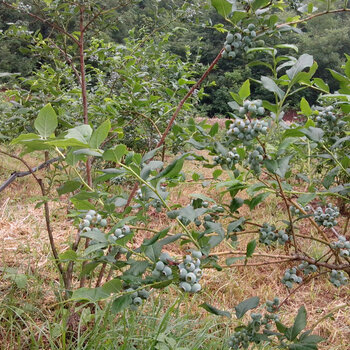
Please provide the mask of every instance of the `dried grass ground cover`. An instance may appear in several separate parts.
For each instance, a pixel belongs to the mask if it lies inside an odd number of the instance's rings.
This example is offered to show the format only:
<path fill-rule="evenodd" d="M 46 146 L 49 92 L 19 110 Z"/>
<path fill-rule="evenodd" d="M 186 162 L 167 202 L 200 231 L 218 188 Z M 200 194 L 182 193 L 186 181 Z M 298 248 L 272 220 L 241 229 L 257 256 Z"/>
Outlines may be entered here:
<path fill-rule="evenodd" d="M 57 273 L 54 268 L 53 264 L 41 208 L 35 209 L 36 198 L 40 194 L 32 178 L 28 176 L 18 180 L 0 194 L 0 266 L 7 268 L 11 267 L 29 276 L 27 290 L 18 292 L 20 306 L 26 300 L 42 311 L 47 317 L 51 317 L 55 311 L 57 300 L 53 292 L 58 288 Z M 203 291 L 182 305 L 180 309 L 187 312 L 190 303 L 192 315 L 205 319 L 208 314 L 197 305 L 206 302 L 224 310 L 232 310 L 237 303 L 252 296 L 259 296 L 262 302 L 277 296 L 282 300 L 288 295 L 287 289 L 281 284 L 280 280 L 285 270 L 290 264 L 282 263 L 278 264 L 248 267 L 228 267 L 219 272 L 215 270 L 206 270 L 203 279 Z M 349 306 L 340 309 L 333 313 L 331 318 L 326 316 L 339 306 L 350 303 L 350 287 L 337 289 L 326 279 L 321 277 L 312 281 L 309 285 L 303 286 L 291 297 L 281 310 L 282 321 L 289 324 L 301 305 L 305 305 L 308 313 L 308 328 L 315 326 L 315 332 L 328 339 L 319 345 L 319 349 L 340 350 L 349 349 L 350 333 L 350 310 Z M 60 250 L 69 248 L 66 242 L 71 240 L 75 232 L 75 228 L 67 217 L 68 201 L 51 203 L 51 213 L 55 236 Z M 267 222 L 275 223 L 284 218 L 284 208 L 270 196 L 253 213 L 249 213 L 245 207 L 239 214 L 247 216 L 260 223 Z M 183 205 L 189 204 L 193 193 L 201 193 L 218 198 L 213 188 L 204 186 L 199 182 L 190 181 L 171 192 L 171 201 Z M 0 182 L 4 181 L 12 171 L 23 170 L 20 165 L 1 156 L 0 161 Z M 186 163 L 184 170 L 190 180 L 193 172 L 201 173 L 204 178 L 211 178 L 211 169 L 202 168 L 197 162 Z M 148 227 L 155 230 L 164 228 L 170 223 L 165 213 L 154 213 Z M 12 283 L 9 279 L 0 278 L 0 301 L 6 297 Z M 165 306 L 175 300 L 176 292 L 172 289 L 161 292 L 155 292 L 154 297 L 159 293 L 166 296 Z M 245 250 L 246 244 L 253 236 L 246 235 L 241 237 L 237 250 Z M 271 254 L 285 254 L 281 248 L 268 251 L 259 247 L 256 252 Z M 135 237 L 135 241 L 141 241 L 149 232 L 140 230 Z M 171 254 L 178 256 L 182 255 L 182 251 L 178 246 L 170 247 Z M 252 262 L 268 262 L 272 259 L 267 256 L 253 259 Z M 215 249 L 217 253 L 229 251 L 228 247 L 223 244 Z M 34 159 L 28 159 L 29 163 L 34 166 L 39 162 Z M 223 254 L 219 257 L 224 261 L 227 256 Z M 315 247 L 311 245 L 307 248 L 311 252 Z M 147 304 L 142 312 L 147 312 Z M 323 322 L 316 323 L 325 316 Z M 40 324 L 40 316 L 36 321 Z M 30 294 L 35 294 L 34 300 Z M 232 321 L 232 327 L 237 325 Z"/>

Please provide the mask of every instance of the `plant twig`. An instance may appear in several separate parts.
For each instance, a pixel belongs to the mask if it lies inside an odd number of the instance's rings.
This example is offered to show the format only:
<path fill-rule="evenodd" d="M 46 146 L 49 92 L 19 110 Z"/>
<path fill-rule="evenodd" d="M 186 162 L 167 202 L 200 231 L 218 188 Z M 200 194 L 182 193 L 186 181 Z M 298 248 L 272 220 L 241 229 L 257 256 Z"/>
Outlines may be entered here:
<path fill-rule="evenodd" d="M 62 265 L 59 261 L 59 257 L 58 253 L 53 236 L 53 232 L 50 221 L 50 213 L 48 204 L 47 200 L 44 200 L 44 210 L 46 226 L 47 231 L 50 243 L 50 245 L 54 258 L 57 267 L 64 281 L 65 288 L 67 285 L 66 275 Z M 34 178 L 38 184 L 41 190 L 42 196 L 45 197 L 46 193 L 44 185 L 41 179 L 38 178 L 35 173 L 29 165 L 25 160 L 21 158 L 1 150 L 0 149 L 0 153 L 1 153 L 10 157 L 18 160 L 24 164 L 28 169 L 30 173 Z"/>
<path fill-rule="evenodd" d="M 31 171 L 16 172 L 12 173 L 10 177 L 1 185 L 0 186 L 0 192 L 1 192 L 13 182 L 18 178 L 30 175 L 35 172 L 39 170 L 43 169 L 49 166 L 49 165 L 58 161 L 62 158 L 59 157 L 54 157 L 56 158 L 53 158 L 44 162 L 38 166 L 31 168 Z M 0 151 L 1 153 L 5 153 L 1 151 Z"/>

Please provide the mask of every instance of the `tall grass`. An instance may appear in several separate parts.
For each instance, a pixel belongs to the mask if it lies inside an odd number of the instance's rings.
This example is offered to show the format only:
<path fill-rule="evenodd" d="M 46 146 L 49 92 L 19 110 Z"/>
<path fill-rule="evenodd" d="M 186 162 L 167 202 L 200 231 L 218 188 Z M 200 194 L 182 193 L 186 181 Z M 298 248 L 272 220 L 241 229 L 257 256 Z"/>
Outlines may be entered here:
<path fill-rule="evenodd" d="M 190 308 L 191 302 L 179 296 L 171 305 L 163 296 L 155 295 L 143 307 L 136 311 L 126 310 L 121 315 L 114 315 L 108 306 L 101 309 L 98 304 L 91 307 L 78 306 L 74 313 L 75 317 L 70 318 L 69 313 L 63 304 L 56 305 L 52 311 L 45 314 L 36 307 L 30 308 L 26 307 L 26 301 L 20 306 L 15 293 L 11 293 L 0 302 L 0 348 L 5 350 L 14 349 L 42 349 L 63 350 L 94 349 L 109 350 L 116 349 L 121 350 L 144 349 L 164 350 L 168 349 L 185 350 L 205 349 L 214 350 L 227 348 L 227 338 L 229 334 L 229 326 L 226 320 L 210 315 L 204 318 L 190 312 L 183 314 L 181 308 Z"/>

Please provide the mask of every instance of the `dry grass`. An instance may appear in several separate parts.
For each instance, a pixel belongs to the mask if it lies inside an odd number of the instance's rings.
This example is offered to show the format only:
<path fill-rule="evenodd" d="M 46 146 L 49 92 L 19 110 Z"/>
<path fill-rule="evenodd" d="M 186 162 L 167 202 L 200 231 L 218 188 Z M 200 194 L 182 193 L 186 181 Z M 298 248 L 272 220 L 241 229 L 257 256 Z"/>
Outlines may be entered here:
<path fill-rule="evenodd" d="M 41 307 L 48 308 L 56 301 L 52 291 L 52 281 L 57 278 L 52 261 L 41 208 L 36 209 L 32 199 L 39 196 L 38 188 L 32 178 L 28 176 L 18 180 L 0 194 L 0 265 L 17 268 L 20 272 L 31 273 L 41 276 L 44 302 Z M 221 271 L 206 270 L 203 279 L 204 290 L 189 301 L 193 313 L 205 316 L 205 310 L 195 307 L 204 301 L 221 309 L 232 310 L 237 303 L 251 296 L 259 296 L 263 302 L 277 295 L 282 301 L 289 293 L 279 281 L 288 265 L 287 263 L 255 267 L 237 267 L 225 268 Z M 308 312 L 308 325 L 311 326 L 341 304 L 350 303 L 350 287 L 336 289 L 324 278 L 320 278 L 301 288 L 288 301 L 282 309 L 282 321 L 289 324 L 301 305 L 305 305 Z M 315 332 L 328 339 L 318 348 L 330 350 L 349 350 L 350 330 L 350 306 L 339 310 L 316 326 Z M 67 241 L 71 241 L 74 234 L 74 228 L 66 216 L 68 203 L 56 202 L 51 205 L 54 233 L 60 250 L 67 248 Z M 265 222 L 280 224 L 285 214 L 283 206 L 271 196 L 254 211 L 254 220 L 260 223 Z M 202 193 L 218 200 L 215 188 L 203 187 L 201 183 L 190 182 L 172 191 L 171 202 L 183 205 L 189 205 L 192 193 Z M 21 165 L 0 156 L 0 182 L 4 181 L 13 170 L 23 170 Z M 201 173 L 205 179 L 211 177 L 212 170 L 204 168 L 197 162 L 187 163 L 184 170 L 190 180 L 192 172 Z M 152 212 L 149 228 L 160 229 L 165 227 L 171 223 L 164 213 Z M 242 238 L 237 249 L 245 250 L 246 244 L 253 236 L 247 235 Z M 179 247 L 175 246 L 170 249 L 176 255 L 183 254 Z M 139 231 L 136 237 L 137 242 L 144 238 L 145 232 Z M 6 281 L 0 281 L 0 292 L 6 290 Z M 226 251 L 230 249 L 223 244 L 214 251 Z M 176 295 L 171 290 L 167 292 L 170 301 Z M 268 253 L 285 254 L 280 248 Z M 310 245 L 307 250 L 313 254 L 315 247 Z M 243 208 L 241 215 L 248 215 L 248 210 Z M 182 307 L 184 312 L 188 309 L 189 305 L 185 303 Z M 253 261 L 266 261 L 267 258 L 259 258 Z M 28 159 L 34 165 L 35 161 Z M 258 252 L 264 251 L 259 247 Z"/>

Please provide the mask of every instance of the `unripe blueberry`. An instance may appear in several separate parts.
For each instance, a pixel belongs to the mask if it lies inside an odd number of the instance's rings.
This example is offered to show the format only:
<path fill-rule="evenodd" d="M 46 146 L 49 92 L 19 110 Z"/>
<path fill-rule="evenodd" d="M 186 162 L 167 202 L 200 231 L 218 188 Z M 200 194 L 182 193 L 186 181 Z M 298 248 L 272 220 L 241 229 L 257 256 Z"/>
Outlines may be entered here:
<path fill-rule="evenodd" d="M 143 289 L 139 291 L 138 292 L 138 296 L 142 298 L 143 299 L 147 299 L 149 296 L 149 292 L 147 290 Z"/>
<path fill-rule="evenodd" d="M 152 277 L 157 278 L 159 278 L 161 276 L 161 272 L 158 270 L 153 270 L 152 273 Z"/>
<path fill-rule="evenodd" d="M 102 219 L 100 222 L 100 226 L 105 227 L 107 226 L 107 220 L 106 219 Z"/>
<path fill-rule="evenodd" d="M 181 288 L 186 292 L 190 292 L 191 290 L 191 285 L 189 283 L 185 282 L 181 282 L 180 284 L 180 288 Z"/>
<path fill-rule="evenodd" d="M 199 251 L 192 251 L 192 256 L 195 258 L 200 259 L 202 257 L 202 253 Z"/>
<path fill-rule="evenodd" d="M 172 275 L 172 271 L 170 267 L 169 266 L 165 266 L 162 272 L 164 275 L 168 277 Z"/>
<path fill-rule="evenodd" d="M 133 304 L 137 306 L 140 306 L 142 303 L 142 299 L 139 297 L 135 297 L 133 300 Z"/>
<path fill-rule="evenodd" d="M 88 227 L 90 225 L 90 221 L 89 220 L 85 220 L 85 218 L 82 223 L 83 227 Z"/>
<path fill-rule="evenodd" d="M 129 226 L 128 225 L 124 225 L 122 229 L 122 230 L 125 234 L 129 234 L 131 231 Z"/>
<path fill-rule="evenodd" d="M 231 33 L 229 33 L 226 38 L 226 40 L 228 44 L 232 43 L 233 39 L 234 39 L 234 35 Z"/>
<path fill-rule="evenodd" d="M 116 229 L 114 234 L 116 235 L 114 236 L 120 237 L 118 236 L 122 235 L 122 230 L 119 228 Z"/>
<path fill-rule="evenodd" d="M 194 271 L 196 267 L 194 266 L 196 265 L 191 262 L 189 262 L 185 264 L 185 266 L 186 270 L 190 272 Z"/>
<path fill-rule="evenodd" d="M 200 291 L 201 289 L 201 285 L 198 283 L 196 283 L 192 285 L 191 290 L 192 293 L 196 293 Z"/>
<path fill-rule="evenodd" d="M 184 263 L 186 263 L 184 264 L 192 262 L 192 257 L 190 255 L 186 255 L 184 259 Z"/>
<path fill-rule="evenodd" d="M 187 271 L 185 268 L 181 268 L 180 271 L 180 273 L 179 274 L 181 279 L 185 279 L 187 275 L 188 272 Z"/>
<path fill-rule="evenodd" d="M 202 277 L 203 274 L 201 269 L 197 268 L 193 271 L 193 272 L 196 276 L 198 279 Z"/>
<path fill-rule="evenodd" d="M 160 271 L 164 271 L 163 270 L 165 266 L 163 262 L 162 261 L 158 261 L 156 264 L 155 269 L 156 267 L 156 270 Z"/>
<path fill-rule="evenodd" d="M 195 282 L 197 279 L 196 275 L 193 273 L 191 272 L 187 274 L 185 280 L 186 278 L 186 282 L 191 283 L 191 284 Z"/>

